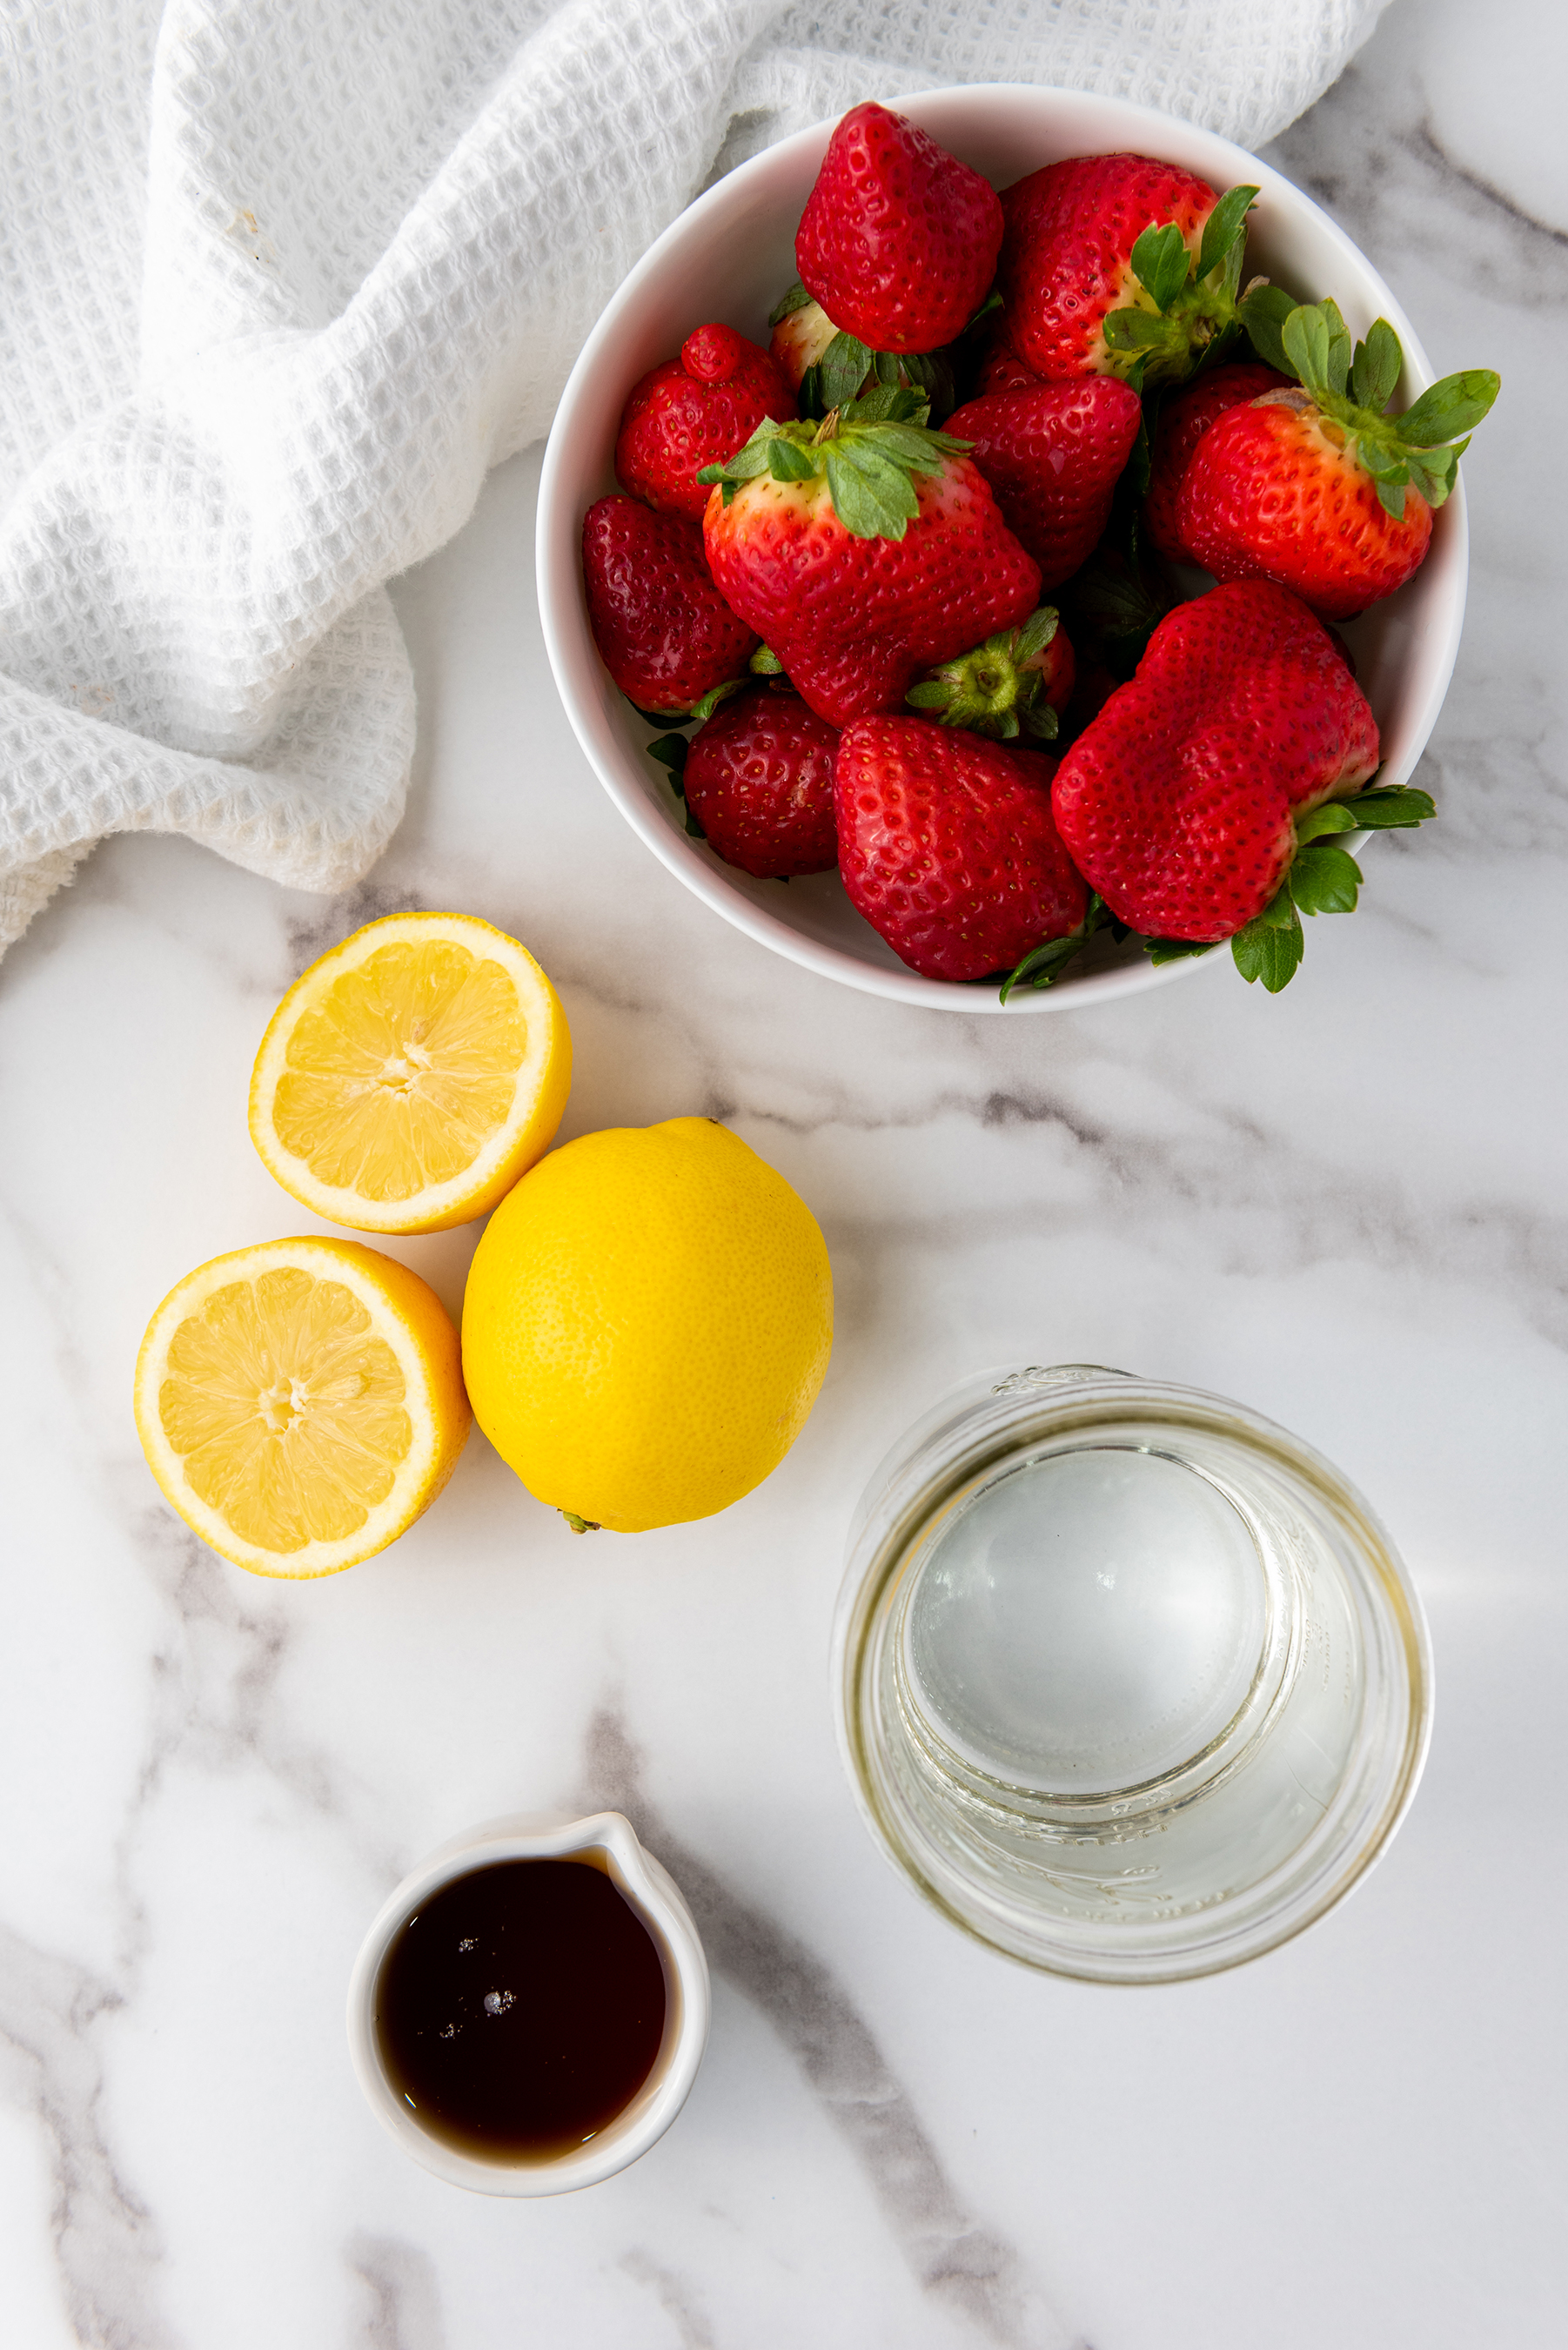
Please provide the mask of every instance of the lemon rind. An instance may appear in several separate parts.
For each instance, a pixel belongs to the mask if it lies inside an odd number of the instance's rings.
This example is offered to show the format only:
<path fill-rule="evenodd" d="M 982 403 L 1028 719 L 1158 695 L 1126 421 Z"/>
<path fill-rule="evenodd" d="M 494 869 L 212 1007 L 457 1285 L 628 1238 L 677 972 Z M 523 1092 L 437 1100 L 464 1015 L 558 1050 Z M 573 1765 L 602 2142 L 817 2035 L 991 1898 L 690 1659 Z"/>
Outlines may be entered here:
<path fill-rule="evenodd" d="M 301 1237 L 255 1243 L 212 1260 L 179 1282 L 155 1311 L 139 1353 L 135 1377 L 135 1418 L 149 1468 L 171 1507 L 209 1546 L 232 1564 L 276 1579 L 310 1580 L 342 1571 L 383 1550 L 414 1523 L 448 1482 L 467 1437 L 467 1425 L 444 1461 L 434 1386 L 412 1326 L 385 1285 L 357 1260 L 356 1243 Z M 275 1267 L 295 1267 L 347 1287 L 370 1313 L 376 1333 L 391 1347 L 405 1378 L 404 1407 L 414 1428 L 408 1451 L 385 1500 L 369 1512 L 363 1528 L 336 1542 L 315 1541 L 294 1552 L 275 1552 L 247 1543 L 187 1482 L 182 1458 L 168 1441 L 158 1405 L 174 1331 L 220 1287 Z"/>
<path fill-rule="evenodd" d="M 414 1235 L 453 1228 L 487 1213 L 550 1146 L 565 1111 L 571 1076 L 571 1039 L 563 1006 L 548 976 L 526 947 L 480 917 L 441 912 L 409 912 L 373 920 L 316 961 L 290 987 L 268 1025 L 253 1070 L 247 1111 L 252 1141 L 275 1180 L 311 1211 L 349 1229 L 396 1235 Z M 272 1118 L 276 1087 L 286 1067 L 287 1044 L 302 1007 L 320 993 L 305 983 L 318 978 L 325 983 L 356 968 L 386 943 L 389 931 L 415 944 L 427 939 L 462 945 L 503 964 L 515 985 L 527 1032 L 527 1051 L 514 1082 L 512 1108 L 489 1142 L 461 1173 L 382 1209 L 350 1187 L 324 1184 L 305 1160 L 281 1144 Z M 554 1056 L 554 1082 L 545 1089 L 541 1079 Z"/>

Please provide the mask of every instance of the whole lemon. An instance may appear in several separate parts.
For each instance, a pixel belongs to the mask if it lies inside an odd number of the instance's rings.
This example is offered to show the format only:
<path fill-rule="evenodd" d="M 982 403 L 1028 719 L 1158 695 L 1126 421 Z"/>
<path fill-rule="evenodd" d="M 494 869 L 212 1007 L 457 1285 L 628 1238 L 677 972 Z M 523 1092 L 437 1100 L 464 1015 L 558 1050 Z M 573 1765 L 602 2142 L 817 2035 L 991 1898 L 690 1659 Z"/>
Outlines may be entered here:
<path fill-rule="evenodd" d="M 791 1186 L 736 1136 L 709 1118 L 680 1118 L 647 1128 L 614 1128 L 580 1138 L 545 1158 L 520 1180 L 493 1213 L 472 1263 L 462 1312 L 462 1367 L 475 1418 L 492 1443 L 537 1498 L 586 1523 L 630 1533 L 710 1515 L 749 1492 L 778 1464 L 803 1427 L 823 1380 L 833 1340 L 829 1255 L 815 1219 Z"/>

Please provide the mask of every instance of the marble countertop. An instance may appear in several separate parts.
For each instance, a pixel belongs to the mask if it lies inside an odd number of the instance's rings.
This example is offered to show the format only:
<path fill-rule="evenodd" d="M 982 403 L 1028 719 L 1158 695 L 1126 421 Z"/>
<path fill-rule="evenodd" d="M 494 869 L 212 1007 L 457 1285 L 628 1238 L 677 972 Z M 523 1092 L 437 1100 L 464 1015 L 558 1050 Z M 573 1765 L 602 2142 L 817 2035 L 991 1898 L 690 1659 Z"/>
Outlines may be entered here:
<path fill-rule="evenodd" d="M 0 1739 L 0 2339 L 23 2350 L 503 2350 L 571 2340 L 601 2350 L 930 2350 L 965 2342 L 1040 2350 L 1531 2350 L 1563 2338 L 1562 1708 L 1568 1319 L 1560 649 L 1549 589 L 1563 532 L 1547 400 L 1568 288 L 1568 191 L 1549 101 L 1552 29 L 1520 0 L 1473 12 L 1403 0 L 1344 80 L 1273 151 L 1365 245 L 1444 368 L 1497 360 L 1506 392 L 1468 463 L 1475 544 L 1468 637 L 1426 770 L 1442 823 L 1376 844 L 1355 920 L 1317 924 L 1298 981 L 1272 1002 L 1218 965 L 1144 998 L 1015 1023 L 912 1012 L 817 981 L 731 931 L 649 858 L 590 778 L 556 703 L 530 578 L 537 451 L 500 470 L 461 539 L 394 591 L 420 678 L 422 733 L 411 814 L 373 879 L 341 903 L 287 897 L 176 839 L 121 839 L 99 853 L 0 970 L 6 1617 Z M 566 1133 L 698 1111 L 723 1118 L 790 1178 L 822 1220 L 836 1267 L 840 1336 L 820 1407 L 774 1479 L 719 1519 L 633 1540 L 574 1538 L 474 1437 L 443 1502 L 386 1556 L 317 1586 L 271 1586 L 221 1565 L 159 1503 L 133 1437 L 130 1369 L 151 1306 L 204 1256 L 304 1225 L 248 1145 L 245 1081 L 266 1014 L 303 963 L 369 915 L 421 902 L 483 912 L 535 950 L 567 1003 L 579 1069 Z M 826 1644 L 849 1510 L 885 1445 L 950 1381 L 981 1364 L 1098 1359 L 1241 1396 L 1319 1446 L 1366 1491 L 1401 1544 L 1431 1616 L 1439 1695 L 1428 1778 L 1393 1850 L 1352 1901 L 1296 1943 L 1231 1975 L 1165 1991 L 1097 1991 L 992 1960 L 922 1908 L 872 1852 L 839 1771 L 828 1708 Z M 692 1900 L 715 1969 L 715 2021 L 704 2071 L 676 2128 L 633 2170 L 580 2196 L 521 2205 L 463 2195 L 405 2162 L 359 2099 L 344 2046 L 343 1987 L 369 1915 L 421 1852 L 474 1819 L 559 1804 L 623 1807 Z M 456 1307 L 474 1236 L 393 1244 Z"/>

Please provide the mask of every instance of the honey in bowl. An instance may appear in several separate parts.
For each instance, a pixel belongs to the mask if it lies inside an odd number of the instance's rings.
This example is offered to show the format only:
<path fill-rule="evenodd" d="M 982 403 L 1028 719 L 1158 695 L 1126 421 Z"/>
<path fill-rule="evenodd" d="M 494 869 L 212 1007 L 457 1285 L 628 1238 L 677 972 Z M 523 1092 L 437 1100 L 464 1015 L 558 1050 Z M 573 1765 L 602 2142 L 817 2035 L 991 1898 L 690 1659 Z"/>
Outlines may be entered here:
<path fill-rule="evenodd" d="M 388 1949 L 376 1980 L 375 2035 L 390 2084 L 425 2129 L 460 2151 L 488 2160 L 549 2161 L 587 2144 L 631 2104 L 655 2064 L 664 2036 L 668 2001 L 664 1964 L 653 1935 L 603 1867 L 591 1857 L 512 1859 L 476 1868 L 438 1888 L 404 1922 Z"/>

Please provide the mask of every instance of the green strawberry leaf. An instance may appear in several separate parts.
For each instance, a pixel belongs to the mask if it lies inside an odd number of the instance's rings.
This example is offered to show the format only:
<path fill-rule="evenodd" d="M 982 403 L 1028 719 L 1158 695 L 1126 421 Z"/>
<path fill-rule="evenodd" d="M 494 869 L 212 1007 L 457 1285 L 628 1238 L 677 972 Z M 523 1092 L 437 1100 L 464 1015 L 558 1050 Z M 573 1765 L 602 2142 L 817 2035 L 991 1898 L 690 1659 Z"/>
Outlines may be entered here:
<path fill-rule="evenodd" d="M 1431 795 L 1424 791 L 1407 787 L 1386 786 L 1371 788 L 1347 800 L 1332 804 L 1350 813 L 1355 829 L 1373 829 L 1413 827 L 1435 817 L 1437 811 Z"/>
<path fill-rule="evenodd" d="M 897 388 L 900 381 L 900 362 L 898 354 L 878 350 L 872 354 L 874 375 L 878 385 Z"/>
<path fill-rule="evenodd" d="M 1320 804 L 1296 819 L 1295 827 L 1299 847 L 1303 847 L 1319 837 L 1358 828 L 1359 819 L 1351 812 L 1348 802 L 1330 800 Z"/>
<path fill-rule="evenodd" d="M 1124 307 L 1108 312 L 1101 322 L 1106 342 L 1112 350 L 1124 353 L 1143 352 L 1168 343 L 1171 338 L 1168 320 L 1137 307 Z"/>
<path fill-rule="evenodd" d="M 1279 286 L 1262 280 L 1252 286 L 1238 307 L 1238 316 L 1259 359 L 1288 377 L 1295 372 L 1282 341 L 1282 326 L 1297 307 L 1295 297 Z"/>
<path fill-rule="evenodd" d="M 1059 614 L 1054 607 L 1045 606 L 1037 609 L 1023 625 L 1018 633 L 1012 647 L 1012 657 L 1020 666 L 1028 662 L 1054 639 L 1059 625 Z"/>
<path fill-rule="evenodd" d="M 1385 480 L 1376 483 L 1378 499 L 1385 511 L 1396 521 L 1403 520 L 1406 500 L 1406 492 L 1404 484 L 1390 484 Z"/>
<path fill-rule="evenodd" d="M 1401 439 L 1414 449 L 1431 449 L 1470 432 L 1488 414 L 1501 389 L 1501 379 L 1493 369 L 1467 369 L 1443 379 L 1420 396 L 1409 410 L 1394 421 Z"/>
<path fill-rule="evenodd" d="M 1386 482 L 1392 486 L 1401 485 L 1409 480 L 1408 464 L 1402 452 L 1363 436 L 1357 442 L 1356 453 L 1359 463 L 1376 481 Z"/>
<path fill-rule="evenodd" d="M 1301 848 L 1293 860 L 1286 879 L 1293 901 L 1302 913 L 1347 912 L 1355 910 L 1362 875 L 1354 858 L 1343 848 L 1325 844 Z"/>
<path fill-rule="evenodd" d="M 826 411 L 840 408 L 855 399 L 868 373 L 872 373 L 874 354 L 861 340 L 841 329 L 827 346 L 817 364 L 820 395 Z"/>
<path fill-rule="evenodd" d="M 1351 372 L 1351 390 L 1356 403 L 1379 412 L 1386 409 L 1398 380 L 1403 363 L 1401 348 L 1396 332 L 1386 321 L 1379 317 L 1370 328 L 1365 341 L 1355 346 Z"/>
<path fill-rule="evenodd" d="M 748 666 L 753 674 L 763 676 L 775 676 L 784 674 L 783 663 L 766 644 L 763 644 L 751 655 Z"/>
<path fill-rule="evenodd" d="M 1329 299 L 1320 304 L 1298 306 L 1283 321 L 1280 336 L 1289 369 L 1314 396 L 1340 397 L 1345 393 L 1352 361 L 1352 341 L 1336 306 Z"/>
<path fill-rule="evenodd" d="M 875 390 L 840 410 L 840 423 L 920 422 L 928 412 L 922 394 L 905 386 L 878 384 Z"/>
<path fill-rule="evenodd" d="M 1246 216 L 1260 193 L 1256 186 L 1237 185 L 1229 190 L 1217 203 L 1205 224 L 1195 275 L 1200 281 L 1235 253 L 1239 270 L 1241 247 Z"/>
<path fill-rule="evenodd" d="M 876 448 L 898 463 L 918 472 L 940 473 L 947 455 L 967 452 L 974 444 L 951 435 L 895 420 L 877 433 Z M 855 437 L 852 432 L 845 437 L 854 445 Z M 909 395 L 901 392 L 894 397 L 907 399 Z"/>
<path fill-rule="evenodd" d="M 1036 742 L 1052 742 L 1057 738 L 1060 723 L 1058 712 L 1047 702 L 1043 702 L 1035 699 L 1020 704 L 1024 732 Z"/>
<path fill-rule="evenodd" d="M 1289 982 L 1303 958 L 1303 938 L 1299 917 L 1287 887 L 1283 885 L 1262 912 L 1232 937 L 1231 943 L 1235 965 L 1249 984 L 1261 979 L 1269 993 L 1279 993 Z"/>
<path fill-rule="evenodd" d="M 723 463 L 713 463 L 700 469 L 695 478 L 701 484 L 722 483 L 728 486 L 757 477 L 770 470 L 770 452 L 772 444 L 780 437 L 780 428 L 772 419 L 764 418 L 745 444 Z"/>
<path fill-rule="evenodd" d="M 1303 305 L 1293 308 L 1282 327 L 1282 340 L 1289 369 L 1310 390 L 1325 380 L 1329 351 L 1329 335 L 1326 322 L 1317 307 Z"/>
<path fill-rule="evenodd" d="M 1187 282 L 1190 258 L 1181 230 L 1174 222 L 1160 226 L 1146 228 L 1133 244 L 1130 259 L 1134 272 L 1159 313 L 1165 313 Z"/>
<path fill-rule="evenodd" d="M 829 492 L 837 517 L 854 536 L 882 537 L 901 541 L 919 509 L 919 500 L 908 472 L 888 458 L 879 457 L 873 448 L 849 443 L 827 447 L 823 454 Z"/>
<path fill-rule="evenodd" d="M 769 314 L 767 322 L 770 327 L 776 327 L 784 317 L 812 303 L 815 299 L 798 278 L 782 296 Z"/>
<path fill-rule="evenodd" d="M 999 291 L 993 287 L 962 328 L 961 335 L 966 336 L 971 333 L 987 318 L 1002 308 L 1002 298 Z"/>
<path fill-rule="evenodd" d="M 670 732 L 646 745 L 649 755 L 670 770 L 677 792 L 681 789 L 680 780 L 691 747 L 689 740 L 685 735 Z"/>
<path fill-rule="evenodd" d="M 1214 941 L 1145 938 L 1142 941 L 1143 949 L 1151 962 L 1158 965 L 1185 958 L 1205 954 L 1212 951 Z"/>
<path fill-rule="evenodd" d="M 1027 984 L 1040 990 L 1054 983 L 1064 968 L 1078 953 L 1107 919 L 1106 909 L 1097 893 L 1091 892 L 1083 922 L 1064 937 L 1045 941 L 1024 955 L 1001 985 L 1000 1001 L 1005 1005 L 1013 988 Z"/>
<path fill-rule="evenodd" d="M 1419 493 L 1433 508 L 1439 507 L 1450 494 L 1459 460 L 1469 444 L 1469 436 L 1447 448 L 1409 453 L 1406 461 L 1410 479 Z"/>
<path fill-rule="evenodd" d="M 688 803 L 684 807 L 684 828 L 689 837 L 704 840 L 708 837 L 704 828 Z"/>
<path fill-rule="evenodd" d="M 795 481 L 815 478 L 817 466 L 808 452 L 791 441 L 776 438 L 766 445 L 766 463 L 763 470 L 770 472 L 776 480 Z"/>

